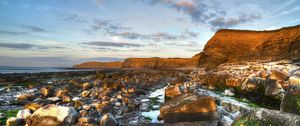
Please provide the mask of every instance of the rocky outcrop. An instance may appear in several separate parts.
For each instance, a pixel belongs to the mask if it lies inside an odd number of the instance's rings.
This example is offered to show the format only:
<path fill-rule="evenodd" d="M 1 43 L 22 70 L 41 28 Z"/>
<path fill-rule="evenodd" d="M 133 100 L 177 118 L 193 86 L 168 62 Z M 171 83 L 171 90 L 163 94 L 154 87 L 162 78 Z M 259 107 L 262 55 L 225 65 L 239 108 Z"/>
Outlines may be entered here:
<path fill-rule="evenodd" d="M 223 63 L 234 63 L 241 62 L 262 60 L 267 61 L 281 60 L 285 59 L 292 60 L 300 60 L 300 26 L 295 26 L 293 27 L 283 28 L 278 30 L 268 31 L 257 31 L 235 30 L 228 30 L 226 29 L 217 31 L 214 36 L 209 40 L 201 54 L 201 57 L 199 61 L 199 66 L 212 68 Z"/>
<path fill-rule="evenodd" d="M 75 65 L 74 64 L 73 68 L 113 68 L 111 69 L 116 68 L 121 68 L 123 64 L 123 62 L 86 62 L 81 64 Z"/>

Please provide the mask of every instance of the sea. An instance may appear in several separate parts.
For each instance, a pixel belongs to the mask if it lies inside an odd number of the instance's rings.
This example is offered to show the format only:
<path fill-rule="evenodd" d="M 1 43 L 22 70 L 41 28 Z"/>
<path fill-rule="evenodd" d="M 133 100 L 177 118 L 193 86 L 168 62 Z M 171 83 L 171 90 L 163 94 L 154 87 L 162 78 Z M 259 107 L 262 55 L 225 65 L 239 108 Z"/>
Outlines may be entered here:
<path fill-rule="evenodd" d="M 18 67 L 4 66 L 0 66 L 0 73 L 4 74 L 11 73 L 34 73 L 51 72 L 62 72 L 79 71 L 89 71 L 100 70 L 98 69 L 78 69 L 63 67 Z"/>

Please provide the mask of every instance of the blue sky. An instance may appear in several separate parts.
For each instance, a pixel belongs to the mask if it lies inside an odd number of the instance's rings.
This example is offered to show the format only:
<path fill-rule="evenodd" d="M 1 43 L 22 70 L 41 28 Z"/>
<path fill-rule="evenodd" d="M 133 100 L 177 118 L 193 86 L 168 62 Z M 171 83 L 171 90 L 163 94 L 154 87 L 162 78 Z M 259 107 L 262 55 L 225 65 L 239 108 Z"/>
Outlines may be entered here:
<path fill-rule="evenodd" d="M 300 0 L 199 0 L 0 0 L 0 66 L 71 66 L 78 63 L 88 61 L 117 61 L 132 57 L 191 57 L 197 53 L 201 52 L 205 44 L 214 34 L 219 29 L 223 28 L 238 29 L 261 30 L 271 30 L 300 24 Z"/>

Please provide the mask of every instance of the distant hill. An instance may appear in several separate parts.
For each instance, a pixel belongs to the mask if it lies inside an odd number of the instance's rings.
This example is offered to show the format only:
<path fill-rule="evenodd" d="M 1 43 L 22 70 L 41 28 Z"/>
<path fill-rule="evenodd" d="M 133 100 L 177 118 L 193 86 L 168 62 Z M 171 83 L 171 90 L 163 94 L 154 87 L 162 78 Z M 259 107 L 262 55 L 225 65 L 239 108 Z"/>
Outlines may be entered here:
<path fill-rule="evenodd" d="M 122 68 L 123 62 L 84 62 L 86 63 L 77 64 L 79 65 L 74 65 L 73 68 Z"/>

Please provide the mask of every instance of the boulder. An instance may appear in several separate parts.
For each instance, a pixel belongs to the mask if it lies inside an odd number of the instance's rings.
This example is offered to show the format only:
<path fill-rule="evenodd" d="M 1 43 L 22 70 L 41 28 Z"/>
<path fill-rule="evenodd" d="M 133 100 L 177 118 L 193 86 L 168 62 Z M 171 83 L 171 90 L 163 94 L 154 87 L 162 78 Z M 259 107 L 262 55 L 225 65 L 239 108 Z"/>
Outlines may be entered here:
<path fill-rule="evenodd" d="M 40 94 L 41 92 L 42 96 L 47 97 L 53 96 L 54 94 L 54 90 L 50 87 L 44 87 L 40 89 Z"/>
<path fill-rule="evenodd" d="M 83 90 L 87 90 L 91 88 L 91 84 L 87 82 L 87 83 L 82 84 L 82 86 Z"/>
<path fill-rule="evenodd" d="M 263 93 L 267 96 L 273 97 L 273 98 L 281 100 L 284 96 L 285 91 L 281 85 L 283 83 L 285 83 L 281 80 L 268 80 L 266 84 L 266 86 L 265 93 Z"/>
<path fill-rule="evenodd" d="M 89 91 L 83 91 L 81 94 L 82 97 L 88 97 L 90 93 Z"/>
<path fill-rule="evenodd" d="M 52 104 L 45 106 L 35 111 L 29 119 L 28 118 L 27 125 L 34 126 L 40 126 L 41 124 L 44 126 L 62 126 L 60 125 L 69 126 L 74 125 L 79 117 L 79 114 L 74 108 L 70 107 L 57 106 Z"/>
<path fill-rule="evenodd" d="M 296 89 L 298 90 L 293 90 L 289 92 L 286 94 L 285 95 L 282 101 L 280 106 L 280 110 L 286 112 L 298 114 L 300 115 L 300 89 Z"/>
<path fill-rule="evenodd" d="M 289 76 L 288 74 L 278 70 L 273 70 L 270 75 L 269 79 L 274 80 L 280 80 L 284 81 L 288 80 Z"/>
<path fill-rule="evenodd" d="M 118 124 L 118 122 L 116 120 L 112 115 L 113 114 L 108 113 L 106 114 L 101 118 L 100 122 L 100 126 L 117 126 Z"/>
<path fill-rule="evenodd" d="M 63 96 L 67 95 L 68 91 L 64 90 L 58 90 L 56 93 L 56 97 L 62 98 Z"/>
<path fill-rule="evenodd" d="M 262 109 L 258 109 L 258 110 L 251 112 L 245 114 L 236 118 L 232 125 L 233 126 L 299 126 L 300 124 L 300 116 L 298 115 L 293 114 L 284 112 L 282 112 L 275 110 Z"/>
<path fill-rule="evenodd" d="M 165 90 L 165 100 L 167 101 L 176 97 L 182 94 L 183 92 L 183 86 L 181 85 L 169 85 Z"/>
<path fill-rule="evenodd" d="M 20 126 L 25 125 L 25 120 L 21 118 L 15 117 L 11 117 L 7 119 L 6 122 L 6 126 Z"/>
<path fill-rule="evenodd" d="M 165 123 L 190 122 L 201 121 L 213 121 L 218 119 L 218 114 L 215 101 L 212 97 L 205 95 L 201 95 L 197 93 L 191 93 L 189 94 L 184 94 L 172 100 L 165 103 L 161 106 L 160 111 L 161 116 L 164 120 Z"/>
<path fill-rule="evenodd" d="M 91 117 L 82 117 L 78 119 L 78 122 L 81 123 L 85 123 L 92 124 L 96 123 L 95 118 Z"/>
<path fill-rule="evenodd" d="M 25 105 L 24 108 L 27 109 L 28 109 L 34 112 L 35 111 L 42 107 L 43 106 L 37 103 L 29 103 Z"/>
<path fill-rule="evenodd" d="M 35 96 L 36 95 L 29 93 L 31 94 L 22 94 L 17 96 L 16 99 L 19 100 L 27 100 L 31 101 L 34 100 Z"/>
<path fill-rule="evenodd" d="M 26 119 L 32 115 L 31 110 L 29 109 L 25 109 L 23 110 L 19 110 L 17 114 L 18 119 L 19 118 Z"/>

